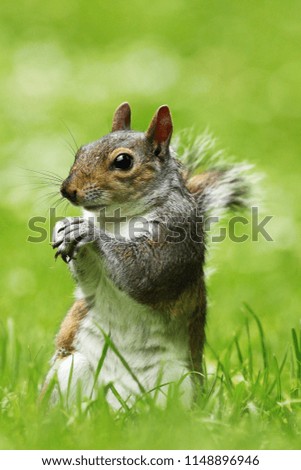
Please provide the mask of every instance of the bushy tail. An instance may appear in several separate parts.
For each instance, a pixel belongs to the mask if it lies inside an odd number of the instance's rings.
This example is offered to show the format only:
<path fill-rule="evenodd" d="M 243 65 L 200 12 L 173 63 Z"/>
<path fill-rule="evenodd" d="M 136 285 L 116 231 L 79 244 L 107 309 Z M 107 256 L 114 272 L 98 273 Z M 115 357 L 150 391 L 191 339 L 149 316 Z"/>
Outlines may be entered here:
<path fill-rule="evenodd" d="M 186 132 L 177 136 L 174 148 L 177 156 L 187 169 L 186 182 L 186 186 L 191 193 L 196 199 L 199 207 L 202 213 L 213 213 L 219 215 L 228 209 L 239 209 L 249 207 L 255 202 L 254 193 L 258 176 L 253 174 L 251 165 L 244 163 L 234 163 L 232 158 L 225 158 L 224 152 L 216 149 L 216 140 L 207 132 L 194 138 L 191 131 Z"/>
<path fill-rule="evenodd" d="M 250 206 L 250 182 L 247 177 L 247 173 L 250 167 L 246 165 L 241 165 L 237 164 L 226 169 L 214 169 L 206 171 L 198 175 L 193 176 L 187 180 L 186 185 L 189 190 L 197 200 L 199 205 L 203 212 L 220 212 L 227 209 L 242 209 Z"/>

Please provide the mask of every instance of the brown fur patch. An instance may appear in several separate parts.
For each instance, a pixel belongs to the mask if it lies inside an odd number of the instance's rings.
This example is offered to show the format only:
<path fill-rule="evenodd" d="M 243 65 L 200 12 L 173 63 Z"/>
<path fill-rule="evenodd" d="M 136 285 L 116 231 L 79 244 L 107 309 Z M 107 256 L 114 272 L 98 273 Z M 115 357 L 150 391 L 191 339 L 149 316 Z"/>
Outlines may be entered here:
<path fill-rule="evenodd" d="M 62 323 L 60 330 L 57 336 L 56 341 L 57 352 L 59 356 L 63 357 L 70 354 L 74 351 L 74 346 L 73 344 L 75 336 L 79 328 L 80 323 L 85 316 L 86 316 L 88 312 L 88 308 L 84 300 L 76 300 L 70 309 Z"/>
<path fill-rule="evenodd" d="M 216 170 L 214 171 L 210 171 L 202 173 L 198 175 L 193 176 L 186 181 L 186 186 L 189 191 L 193 194 L 196 195 L 202 192 L 208 187 L 213 186 L 220 177 L 221 175 L 221 171 Z"/>
<path fill-rule="evenodd" d="M 207 299 L 203 298 L 201 303 L 196 310 L 192 316 L 189 322 L 188 330 L 189 334 L 189 346 L 191 357 L 192 370 L 198 372 L 202 372 L 202 360 L 203 352 L 205 341 L 205 335 L 206 313 L 206 300 Z"/>
<path fill-rule="evenodd" d="M 205 339 L 206 307 L 206 293 L 204 281 L 201 277 L 198 282 L 188 287 L 174 302 L 162 303 L 152 306 L 155 308 L 163 312 L 168 312 L 171 317 L 186 317 L 188 322 L 189 349 L 191 357 L 191 371 L 202 372 L 202 358 Z"/>
<path fill-rule="evenodd" d="M 178 298 L 172 303 L 166 305 L 165 308 L 169 313 L 171 317 L 178 317 L 186 315 L 191 312 L 195 311 L 198 305 L 200 294 L 198 283 L 190 286 L 184 291 L 180 294 Z"/>

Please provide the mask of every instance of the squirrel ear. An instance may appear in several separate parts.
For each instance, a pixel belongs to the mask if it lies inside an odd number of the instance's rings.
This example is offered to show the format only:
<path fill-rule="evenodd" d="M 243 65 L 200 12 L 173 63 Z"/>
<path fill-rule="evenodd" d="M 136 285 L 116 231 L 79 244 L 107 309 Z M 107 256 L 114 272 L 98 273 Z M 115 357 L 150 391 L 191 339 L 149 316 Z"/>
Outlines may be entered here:
<path fill-rule="evenodd" d="M 173 129 L 171 114 L 168 106 L 163 104 L 157 111 L 153 117 L 151 122 L 146 133 L 146 138 L 152 142 L 160 149 L 163 147 L 166 149 L 168 147 L 171 137 Z"/>
<path fill-rule="evenodd" d="M 121 130 L 130 130 L 131 122 L 131 110 L 129 105 L 126 101 L 117 108 L 114 114 L 113 119 L 112 128 L 112 132 L 118 131 Z"/>

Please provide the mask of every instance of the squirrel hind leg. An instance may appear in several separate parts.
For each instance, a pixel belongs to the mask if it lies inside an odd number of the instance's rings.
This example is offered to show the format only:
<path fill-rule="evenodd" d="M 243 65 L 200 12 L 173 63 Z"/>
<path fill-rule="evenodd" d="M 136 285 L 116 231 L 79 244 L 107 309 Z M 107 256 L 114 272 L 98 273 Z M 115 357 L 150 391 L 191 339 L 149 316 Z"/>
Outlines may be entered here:
<path fill-rule="evenodd" d="M 61 397 L 70 404 L 76 402 L 77 393 L 80 393 L 82 398 L 94 396 L 93 383 L 94 385 L 94 374 L 87 359 L 80 353 L 76 352 L 65 357 L 58 357 L 55 361 L 47 376 L 44 384 L 42 388 L 39 400 L 41 403 L 48 394 L 48 387 L 50 387 L 49 405 L 54 406 L 59 402 Z M 53 386 L 51 386 L 53 381 Z"/>

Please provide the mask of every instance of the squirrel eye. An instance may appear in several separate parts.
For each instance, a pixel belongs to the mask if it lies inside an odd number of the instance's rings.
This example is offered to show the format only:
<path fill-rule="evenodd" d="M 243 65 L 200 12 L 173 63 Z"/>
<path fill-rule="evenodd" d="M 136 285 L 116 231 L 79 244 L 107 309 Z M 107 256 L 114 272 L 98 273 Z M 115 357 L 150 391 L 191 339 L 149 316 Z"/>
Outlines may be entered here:
<path fill-rule="evenodd" d="M 126 153 L 121 153 L 123 154 L 119 154 L 115 159 L 113 163 L 113 167 L 117 169 L 125 170 L 129 170 L 133 165 L 133 160 L 132 156 Z"/>

